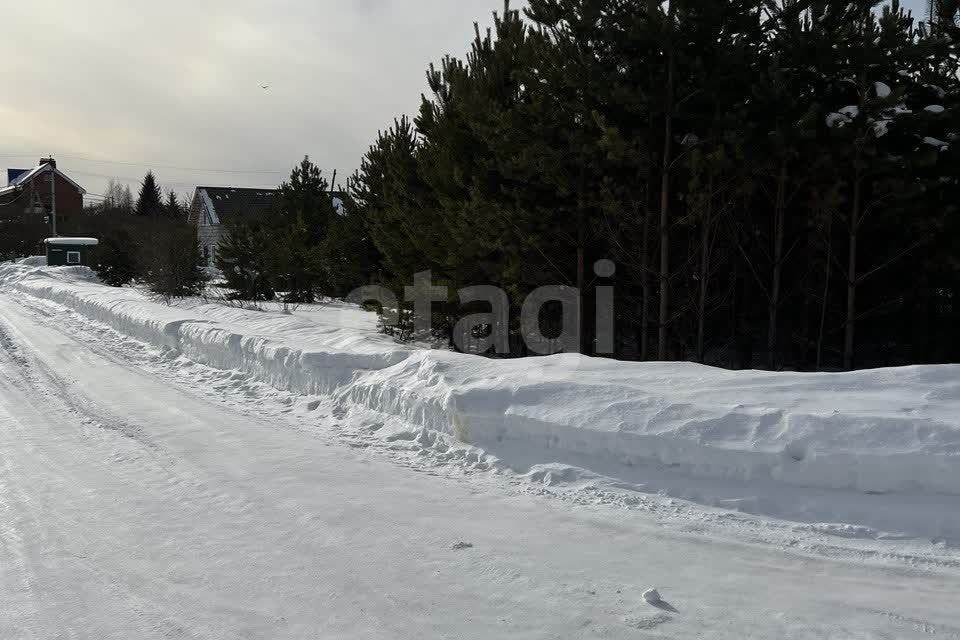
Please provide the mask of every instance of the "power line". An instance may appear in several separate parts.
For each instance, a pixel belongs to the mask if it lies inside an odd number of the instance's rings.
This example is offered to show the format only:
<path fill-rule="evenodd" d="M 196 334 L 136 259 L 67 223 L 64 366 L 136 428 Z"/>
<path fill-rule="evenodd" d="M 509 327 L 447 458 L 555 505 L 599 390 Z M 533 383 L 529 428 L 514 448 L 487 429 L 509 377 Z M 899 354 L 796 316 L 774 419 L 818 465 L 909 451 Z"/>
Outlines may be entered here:
<path fill-rule="evenodd" d="M 56 157 L 71 160 L 87 162 L 140 167 L 170 170 L 190 171 L 232 174 L 287 174 L 290 169 L 276 170 L 253 169 L 249 170 L 193 167 L 184 167 L 172 165 L 165 165 L 148 162 L 116 161 L 80 156 L 57 154 Z M 11 158 L 28 158 L 45 156 L 46 154 L 6 154 L 0 154 L 0 157 Z"/>
<path fill-rule="evenodd" d="M 123 182 L 136 184 L 141 182 L 143 178 L 136 178 L 128 176 L 109 175 L 78 170 L 70 168 L 70 173 L 91 177 L 95 177 L 105 179 L 111 179 Z M 198 181 L 176 181 L 158 180 L 158 183 L 163 186 L 175 186 L 192 188 L 198 186 Z M 274 188 L 272 187 L 262 187 L 265 188 Z"/>

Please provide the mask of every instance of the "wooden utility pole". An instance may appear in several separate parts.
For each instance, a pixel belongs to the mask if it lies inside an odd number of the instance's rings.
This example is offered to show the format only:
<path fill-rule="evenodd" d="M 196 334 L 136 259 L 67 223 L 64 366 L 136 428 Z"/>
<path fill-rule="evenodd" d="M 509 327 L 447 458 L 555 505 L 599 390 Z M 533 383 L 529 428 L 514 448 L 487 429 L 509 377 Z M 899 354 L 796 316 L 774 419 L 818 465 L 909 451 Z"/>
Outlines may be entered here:
<path fill-rule="evenodd" d="M 55 166 L 51 166 L 50 182 L 51 184 L 51 223 L 52 237 L 57 237 L 56 216 L 56 171 Z"/>

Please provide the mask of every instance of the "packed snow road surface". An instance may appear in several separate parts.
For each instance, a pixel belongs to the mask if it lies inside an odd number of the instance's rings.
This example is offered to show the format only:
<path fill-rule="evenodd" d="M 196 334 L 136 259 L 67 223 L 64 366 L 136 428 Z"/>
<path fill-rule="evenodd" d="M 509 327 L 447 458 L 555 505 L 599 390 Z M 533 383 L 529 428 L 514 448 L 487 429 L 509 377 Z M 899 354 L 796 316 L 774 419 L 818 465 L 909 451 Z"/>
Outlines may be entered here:
<path fill-rule="evenodd" d="M 376 413 L 347 410 L 340 404 L 278 391 L 238 371 L 221 371 L 139 343 L 57 304 L 0 289 L 0 638 L 746 638 L 899 638 L 960 637 L 956 600 L 960 584 L 960 554 L 940 540 L 876 540 L 857 525 L 788 523 L 717 510 L 662 496 L 579 484 L 568 491 L 505 472 L 485 471 L 482 451 L 380 436 Z M 655 586 L 663 600 L 648 604 L 642 594 Z"/>

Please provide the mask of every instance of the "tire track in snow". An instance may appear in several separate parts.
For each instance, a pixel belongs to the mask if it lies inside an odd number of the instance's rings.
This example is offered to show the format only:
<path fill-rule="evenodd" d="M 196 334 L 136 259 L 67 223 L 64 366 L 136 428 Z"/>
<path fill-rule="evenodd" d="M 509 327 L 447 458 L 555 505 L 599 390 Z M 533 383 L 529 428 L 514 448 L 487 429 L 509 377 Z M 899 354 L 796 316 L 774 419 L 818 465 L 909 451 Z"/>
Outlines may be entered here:
<path fill-rule="evenodd" d="M 30 544 L 37 540 L 47 541 L 50 536 L 29 495 L 22 486 L 20 467 L 28 457 L 23 452 L 24 448 L 34 450 L 30 435 L 24 432 L 15 416 L 4 404 L 11 399 L 26 403 L 21 393 L 29 391 L 31 385 L 24 374 L 27 369 L 27 360 L 11 337 L 4 322 L 0 320 L 0 404 L 0 424 L 4 427 L 2 436 L 4 441 L 0 448 L 0 506 L 3 510 L 2 523 L 3 559 L 0 565 L 4 574 L 4 584 L 19 584 L 16 602 L 7 602 L 5 606 L 18 608 L 20 614 L 33 624 L 38 624 L 41 607 L 37 604 L 44 600 L 39 583 L 38 560 L 31 551 L 34 547 Z M 51 478 L 56 477 L 59 470 L 41 455 L 40 459 Z M 19 455 L 13 456 L 10 449 L 16 450 Z"/>
<path fill-rule="evenodd" d="M 951 638 L 960 638 L 960 628 L 937 625 L 925 620 L 909 616 L 903 615 L 890 611 L 871 609 L 865 611 L 914 629 L 925 634 Z"/>
<path fill-rule="evenodd" d="M 269 530 L 269 524 L 289 520 L 291 504 L 263 501 L 263 495 L 250 500 L 246 488 L 233 477 L 211 477 L 205 468 L 151 441 L 154 447 L 148 450 L 138 439 L 128 437 L 115 428 L 104 428 L 101 422 L 109 422 L 113 414 L 87 396 L 82 388 L 75 388 L 72 376 L 59 373 L 42 361 L 41 352 L 68 351 L 80 346 L 133 377 L 146 378 L 152 375 L 110 350 L 111 343 L 103 341 L 104 335 L 82 339 L 63 329 L 63 315 L 43 314 L 52 321 L 36 335 L 51 331 L 68 340 L 57 345 L 45 344 L 27 345 L 22 376 L 31 380 L 27 387 L 55 398 L 66 412 L 90 419 L 88 424 L 79 423 L 76 433 L 85 436 L 79 441 L 86 449 L 103 443 L 109 454 L 95 453 L 85 461 L 95 460 L 99 472 L 110 474 L 119 482 L 134 483 L 137 494 L 164 504 L 155 515 L 178 524 L 178 534 L 190 537 L 203 536 L 208 530 L 215 535 L 213 549 L 262 534 L 279 537 L 270 540 L 269 549 L 282 550 L 285 544 L 306 534 L 316 525 L 317 517 L 296 514 L 301 528 L 294 532 Z M 88 572 L 124 589 L 116 596 L 130 602 L 127 617 L 155 619 L 150 628 L 164 629 L 163 621 L 173 611 L 196 601 L 199 594 L 174 582 L 164 594 L 147 594 L 144 586 L 156 582 L 156 576 L 144 575 L 137 579 L 129 578 L 130 566 L 102 551 L 111 546 L 123 547 L 122 540 L 100 542 L 88 555 L 97 558 L 96 564 L 87 565 Z M 191 396 L 223 416 L 223 403 L 211 403 L 211 394 L 199 395 L 194 388 Z M 265 615 L 257 609 L 239 609 L 234 614 L 239 618 L 257 618 Z M 236 607 L 230 600 L 215 601 L 217 612 L 229 612 Z M 21 327 L 34 320 L 21 311 L 10 313 Z M 103 524 L 108 530 L 124 529 L 128 522 L 108 521 Z M 82 522 L 64 522 L 64 530 L 77 530 Z M 218 529 L 224 525 L 215 519 L 229 518 L 229 534 Z M 264 414 L 251 411 L 248 405 L 243 413 L 261 420 Z M 156 541 L 142 548 L 162 547 L 170 541 Z M 151 467 L 150 460 L 166 463 L 164 469 Z M 0 294 L 0 323 L 4 322 L 3 298 Z M 125 343 L 124 354 L 134 342 L 120 338 Z M 206 634 L 199 632 L 195 637 L 205 638 L 215 634 L 211 632 Z M 145 347 L 146 358 L 153 359 L 154 353 Z M 27 309 L 31 307 L 18 300 L 18 308 Z M 215 594 L 203 593 L 204 599 L 216 598 Z M 161 637 L 182 637 L 177 633 L 165 634 Z M 210 547 L 211 541 L 201 540 L 199 544 Z M 394 615 L 404 615 L 398 607 Z M 229 485 L 228 491 L 216 490 Z"/>
<path fill-rule="evenodd" d="M 194 494 L 193 517 L 223 504 L 212 494 L 195 493 L 206 484 L 190 477 L 171 473 L 172 465 L 163 463 L 155 445 L 143 437 L 141 427 L 133 427 L 106 414 L 103 409 L 72 388 L 72 382 L 59 376 L 38 358 L 31 357 L 11 333 L 12 327 L 0 311 L 0 399 L 17 407 L 6 422 L 17 430 L 4 433 L 8 444 L 0 449 L 0 495 L 14 499 L 0 502 L 7 512 L 4 549 L 9 556 L 3 563 L 4 569 L 12 568 L 23 588 L 19 594 L 24 620 L 14 629 L 0 637 L 21 637 L 25 629 L 34 634 L 47 627 L 62 637 L 72 636 L 76 631 L 63 625 L 72 617 L 64 611 L 53 627 L 45 612 L 59 599 L 42 585 L 58 583 L 47 578 L 54 570 L 75 575 L 78 585 L 63 585 L 59 588 L 79 588 L 79 582 L 91 583 L 111 594 L 111 601 L 126 603 L 126 611 L 115 613 L 143 620 L 152 629 L 163 630 L 162 637 L 203 638 L 187 630 L 172 612 L 171 601 L 193 597 L 187 592 L 172 599 L 155 597 L 143 588 L 151 581 L 147 575 L 133 581 L 129 576 L 129 568 L 115 551 L 124 547 L 122 541 L 101 538 L 102 530 L 85 532 L 82 521 L 68 512 L 51 508 L 46 497 L 37 505 L 37 486 L 23 486 L 23 478 L 43 478 L 46 495 L 74 496 L 95 493 L 98 488 L 44 452 L 58 449 L 55 440 L 68 442 L 67 448 L 77 452 L 77 458 L 124 486 L 135 473 L 139 493 L 159 496 L 166 502 L 189 508 L 191 502 L 183 500 L 189 492 Z M 39 423 L 67 426 L 46 431 L 49 441 L 35 442 L 38 435 L 27 430 L 16 418 L 32 412 Z M 123 529 L 125 522 L 108 520 L 111 530 Z M 78 548 L 78 541 L 89 548 Z"/>

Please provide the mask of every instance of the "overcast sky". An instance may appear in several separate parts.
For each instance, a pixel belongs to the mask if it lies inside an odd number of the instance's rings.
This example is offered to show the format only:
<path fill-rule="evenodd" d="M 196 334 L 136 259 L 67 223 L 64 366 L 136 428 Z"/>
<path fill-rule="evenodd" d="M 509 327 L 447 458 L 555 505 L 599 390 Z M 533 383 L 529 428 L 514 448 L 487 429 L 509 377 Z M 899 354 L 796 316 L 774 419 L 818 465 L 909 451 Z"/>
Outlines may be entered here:
<path fill-rule="evenodd" d="M 462 55 L 468 47 L 475 19 L 488 26 L 492 11 L 502 9 L 502 0 L 144 0 L 57 0 L 53 2 L 0 1 L 4 29 L 0 44 L 0 167 L 29 167 L 44 153 L 58 157 L 58 165 L 92 193 L 102 193 L 108 176 L 135 183 L 152 167 L 163 185 L 186 193 L 197 185 L 275 186 L 305 153 L 328 172 L 339 169 L 338 180 L 352 171 L 378 131 L 402 113 L 413 114 L 425 89 L 425 67 L 448 53 Z M 209 168 L 238 171 L 257 170 L 277 173 L 216 173 Z M 926 0 L 905 0 L 906 5 L 918 10 Z M 80 158 L 109 160 L 131 164 L 109 164 Z"/>

